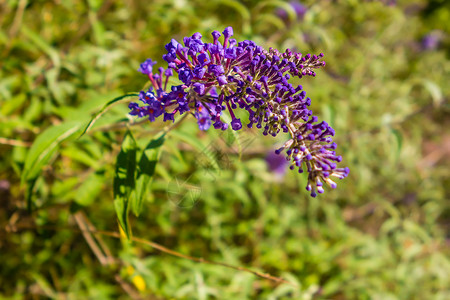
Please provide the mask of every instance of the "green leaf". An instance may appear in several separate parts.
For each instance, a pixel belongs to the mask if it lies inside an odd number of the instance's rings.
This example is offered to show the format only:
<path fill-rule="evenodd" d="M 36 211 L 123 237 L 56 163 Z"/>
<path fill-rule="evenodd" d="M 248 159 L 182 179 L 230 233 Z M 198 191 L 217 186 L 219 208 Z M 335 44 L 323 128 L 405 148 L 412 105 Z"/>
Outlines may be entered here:
<path fill-rule="evenodd" d="M 28 39 L 50 57 L 56 69 L 59 70 L 61 65 L 61 61 L 59 53 L 46 41 L 45 41 L 40 34 L 36 33 L 28 28 L 28 27 L 22 24 L 21 29 L 21 33 L 25 35 Z"/>
<path fill-rule="evenodd" d="M 402 149 L 403 139 L 402 133 L 399 130 L 391 128 L 390 131 L 394 138 L 395 142 L 393 146 L 395 147 L 395 158 L 398 162 L 400 155 Z"/>
<path fill-rule="evenodd" d="M 57 293 L 53 290 L 51 285 L 44 276 L 40 274 L 37 272 L 32 271 L 31 276 L 33 278 L 37 285 L 42 291 L 44 295 L 50 298 L 55 298 L 57 297 Z"/>
<path fill-rule="evenodd" d="M 32 208 L 32 200 L 33 190 L 37 180 L 37 176 L 36 178 L 34 178 L 26 180 L 26 184 L 25 197 L 28 211 L 31 212 Z"/>
<path fill-rule="evenodd" d="M 67 122 L 47 129 L 38 136 L 32 146 L 28 153 L 21 179 L 22 183 L 26 180 L 37 177 L 43 167 L 50 159 L 59 144 L 70 137 L 80 129 L 81 122 Z"/>
<path fill-rule="evenodd" d="M 251 28 L 250 24 L 251 18 L 251 14 L 247 7 L 239 1 L 233 0 L 221 0 L 216 3 L 219 3 L 229 7 L 233 9 L 241 15 L 242 21 L 242 30 L 243 34 L 250 35 L 251 33 Z"/>
<path fill-rule="evenodd" d="M 37 120 L 41 116 L 43 109 L 43 105 L 42 101 L 38 100 L 37 98 L 33 97 L 32 101 L 30 101 L 30 103 L 27 107 L 25 112 L 23 115 L 23 120 L 26 121 L 31 122 Z"/>
<path fill-rule="evenodd" d="M 71 145 L 71 146 L 65 148 L 65 149 L 61 150 L 61 155 L 68 158 L 81 163 L 93 169 L 98 169 L 100 163 L 98 158 L 93 157 L 90 153 L 86 153 L 84 150 L 79 148 L 79 145 Z"/>
<path fill-rule="evenodd" d="M 423 81 L 423 84 L 426 89 L 430 94 L 433 100 L 433 104 L 437 107 L 439 107 L 443 102 L 444 98 L 442 94 L 441 88 L 434 82 L 426 79 L 426 80 Z"/>
<path fill-rule="evenodd" d="M 269 28 L 276 30 L 277 32 L 282 30 L 286 27 L 284 23 L 281 19 L 274 15 L 269 13 L 265 14 L 260 14 L 255 21 L 261 24 L 263 24 Z"/>
<path fill-rule="evenodd" d="M 87 133 L 92 127 L 97 120 L 107 111 L 113 106 L 120 103 L 125 100 L 124 99 L 131 97 L 136 97 L 140 95 L 135 93 L 134 93 L 132 94 L 128 94 L 117 97 L 105 104 L 105 105 L 91 120 L 86 127 L 82 133 L 80 137 Z"/>
<path fill-rule="evenodd" d="M 12 113 L 16 111 L 24 104 L 27 99 L 26 93 L 22 93 L 13 97 L 10 99 L 3 102 L 1 107 L 0 108 L 0 113 L 5 116 L 11 115 Z"/>
<path fill-rule="evenodd" d="M 216 149 L 214 143 L 210 143 L 206 145 L 203 144 L 201 140 L 194 136 L 190 136 L 176 131 L 170 131 L 170 135 L 194 147 L 198 152 L 196 155 L 197 161 L 196 159 L 196 164 L 201 165 L 201 167 L 205 167 L 210 165 L 215 171 L 219 170 L 219 163 L 214 153 Z"/>
<path fill-rule="evenodd" d="M 128 214 L 130 206 L 129 203 L 130 196 L 135 187 L 136 157 L 137 146 L 135 140 L 130 131 L 127 131 L 123 140 L 121 150 L 117 157 L 115 175 L 113 187 L 114 193 L 114 203 L 117 215 L 120 225 L 126 234 L 129 240 L 131 233 L 128 220 Z"/>
<path fill-rule="evenodd" d="M 68 122 L 47 129 L 38 136 L 29 151 L 26 158 L 21 178 L 21 183 L 26 185 L 26 197 L 28 205 L 28 209 L 31 209 L 31 200 L 33 188 L 36 181 L 42 170 L 43 166 L 49 162 L 57 150 L 60 143 L 72 136 L 81 128 L 81 122 Z"/>
<path fill-rule="evenodd" d="M 55 181 L 53 185 L 51 187 L 51 193 L 55 198 L 57 203 L 66 203 L 72 201 L 75 197 L 75 195 L 79 193 L 79 188 L 76 187 L 78 187 L 80 182 L 80 178 L 77 176 L 73 176 L 75 177 L 70 177 L 66 179 Z"/>
<path fill-rule="evenodd" d="M 136 189 L 132 201 L 131 206 L 134 213 L 137 217 L 139 215 L 142 209 L 142 205 L 152 178 L 154 174 L 156 165 L 159 159 L 160 151 L 165 139 L 165 135 L 163 134 L 158 138 L 151 140 L 145 148 L 140 158 L 137 171 L 136 185 Z"/>
<path fill-rule="evenodd" d="M 297 15 L 295 10 L 293 6 L 289 3 L 288 3 L 281 1 L 275 1 L 271 0 L 269 1 L 265 1 L 261 2 L 255 7 L 253 12 L 255 16 L 260 16 L 260 11 L 265 8 L 271 6 L 275 8 L 281 9 L 285 11 L 289 20 L 289 22 L 293 22 L 297 19 Z M 268 17 L 271 14 L 267 14 Z M 273 13 L 272 16 L 276 16 Z M 283 27 L 285 27 L 284 25 L 283 23 Z M 266 16 L 265 13 L 264 16 Z"/>
<path fill-rule="evenodd" d="M 91 173 L 77 190 L 75 196 L 75 201 L 79 204 L 83 206 L 88 206 L 92 204 L 100 193 L 102 189 L 104 182 L 104 177 L 96 173 Z"/>

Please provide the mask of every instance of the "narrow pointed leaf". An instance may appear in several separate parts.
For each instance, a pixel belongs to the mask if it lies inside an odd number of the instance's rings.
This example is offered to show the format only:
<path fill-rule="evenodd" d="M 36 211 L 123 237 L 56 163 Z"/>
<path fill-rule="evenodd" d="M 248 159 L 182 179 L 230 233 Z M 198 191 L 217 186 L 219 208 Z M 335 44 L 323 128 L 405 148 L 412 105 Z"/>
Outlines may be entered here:
<path fill-rule="evenodd" d="M 34 185 L 41 172 L 43 167 L 49 162 L 57 151 L 59 145 L 65 140 L 69 138 L 81 129 L 81 122 L 68 122 L 47 129 L 38 136 L 30 149 L 25 160 L 24 167 L 21 177 L 21 181 L 26 187 L 26 197 L 28 205 L 28 209 L 31 209 L 32 196 Z"/>
<path fill-rule="evenodd" d="M 123 140 L 121 150 L 117 158 L 115 175 L 113 187 L 114 193 L 114 203 L 118 219 L 121 226 L 129 239 L 131 235 L 128 219 L 128 214 L 130 206 L 129 203 L 130 196 L 135 187 L 136 157 L 137 146 L 135 140 L 130 131 L 127 131 Z"/>
<path fill-rule="evenodd" d="M 148 188 L 150 184 L 155 171 L 155 168 L 159 158 L 161 146 L 163 145 L 165 136 L 164 134 L 158 138 L 154 139 L 148 143 L 143 152 L 140 158 L 137 170 L 136 187 L 135 193 L 133 199 L 132 206 L 131 206 L 134 213 L 137 217 L 139 215 L 142 209 L 142 204 L 147 194 Z"/>

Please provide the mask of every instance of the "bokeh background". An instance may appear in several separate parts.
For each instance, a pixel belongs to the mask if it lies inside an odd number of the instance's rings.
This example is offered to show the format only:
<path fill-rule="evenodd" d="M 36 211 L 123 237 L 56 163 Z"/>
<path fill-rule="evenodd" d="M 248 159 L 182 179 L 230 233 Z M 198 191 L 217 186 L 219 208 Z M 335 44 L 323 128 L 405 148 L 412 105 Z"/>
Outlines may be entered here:
<path fill-rule="evenodd" d="M 0 299 L 438 299 L 450 299 L 449 221 L 449 163 L 450 145 L 449 92 L 450 72 L 449 54 L 450 6 L 444 0 L 366 1 L 289 1 L 85 0 L 0 0 Z M 140 62 L 152 57 L 163 67 L 162 56 L 166 42 L 199 32 L 207 39 L 213 30 L 220 30 L 233 25 L 236 40 L 251 39 L 267 48 L 291 48 L 303 53 L 324 53 L 327 64 L 315 78 L 304 78 L 300 82 L 313 101 L 312 110 L 335 128 L 339 152 L 351 175 L 338 183 L 338 188 L 312 199 L 307 193 L 305 176 L 289 171 L 269 153 L 284 140 L 265 137 L 258 131 L 247 130 L 236 134 L 214 131 L 200 132 L 193 117 L 189 117 L 167 134 L 143 209 L 138 217 L 131 213 L 130 220 L 133 235 L 184 254 L 243 267 L 281 277 L 298 286 L 273 282 L 245 272 L 170 256 L 147 245 L 79 230 L 87 223 L 99 230 L 119 232 L 112 189 L 116 160 L 127 126 L 140 145 L 146 145 L 166 125 L 160 122 L 131 125 L 126 102 L 107 111 L 84 137 L 55 140 L 58 147 L 43 155 L 37 155 L 32 185 L 21 181 L 34 141 L 44 130 L 64 124 L 85 124 L 107 101 L 126 93 L 137 92 L 147 84 L 146 77 L 136 71 Z M 27 196 L 33 210 L 27 210 Z"/>

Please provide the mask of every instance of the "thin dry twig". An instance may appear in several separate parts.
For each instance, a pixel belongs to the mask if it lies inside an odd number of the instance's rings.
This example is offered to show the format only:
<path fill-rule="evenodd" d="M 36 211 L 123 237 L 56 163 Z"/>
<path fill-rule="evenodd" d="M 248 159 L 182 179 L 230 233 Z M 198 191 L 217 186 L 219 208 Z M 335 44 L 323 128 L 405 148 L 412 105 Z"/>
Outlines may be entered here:
<path fill-rule="evenodd" d="M 115 260 L 110 251 L 99 235 L 94 232 L 98 231 L 88 219 L 83 212 L 79 211 L 73 215 L 74 218 L 78 226 L 90 248 L 101 264 L 104 266 L 112 264 Z M 119 283 L 122 288 L 131 298 L 135 300 L 139 300 L 143 299 L 140 295 L 131 285 L 124 281 L 120 275 L 116 274 L 114 277 L 117 282 Z"/>
<path fill-rule="evenodd" d="M 0 144 L 13 146 L 22 147 L 29 147 L 33 144 L 31 142 L 27 142 L 18 140 L 11 139 L 0 137 Z"/>
<path fill-rule="evenodd" d="M 131 240 L 137 243 L 146 245 L 161 252 L 177 257 L 187 259 L 195 262 L 216 265 L 235 270 L 250 273 L 258 277 L 275 282 L 279 284 L 284 283 L 298 288 L 298 285 L 287 280 L 281 277 L 277 277 L 270 274 L 256 271 L 250 269 L 245 267 L 231 265 L 226 263 L 207 260 L 203 258 L 199 257 L 195 257 L 187 255 L 181 253 L 167 248 L 157 243 L 140 238 L 136 237 L 132 237 Z M 119 232 L 99 230 L 91 229 L 87 228 L 59 227 L 58 228 L 50 226 L 17 226 L 18 229 L 23 229 L 27 228 L 34 229 L 61 230 L 65 229 L 70 230 L 87 231 L 94 234 L 98 234 L 115 238 L 120 239 L 122 238 Z"/>
<path fill-rule="evenodd" d="M 120 275 L 116 274 L 115 276 L 115 280 L 120 284 L 122 288 L 132 299 L 139 300 L 144 299 L 144 298 L 140 296 L 140 295 L 131 285 L 124 281 Z"/>
<path fill-rule="evenodd" d="M 153 248 L 170 255 L 190 260 L 195 262 L 221 266 L 235 270 L 247 272 L 252 274 L 258 277 L 273 281 L 279 283 L 285 283 L 293 286 L 297 286 L 297 285 L 283 278 L 274 276 L 273 275 L 252 270 L 245 267 L 237 266 L 232 265 L 221 262 L 210 261 L 200 257 L 194 257 L 190 256 L 174 251 L 156 243 L 139 238 L 133 237 L 130 239 L 136 242 L 147 245 Z M 103 232 L 99 231 L 99 233 L 110 236 L 117 236 L 118 233 L 108 232 Z"/>
<path fill-rule="evenodd" d="M 94 234 L 95 237 L 97 242 L 105 255 L 106 255 L 106 258 L 112 262 L 114 262 L 113 256 L 111 252 L 108 247 L 99 234 Z M 77 212 L 76 215 L 79 214 L 83 217 L 82 218 L 83 221 L 87 226 L 89 230 L 94 231 L 96 230 L 95 226 L 93 225 L 83 212 L 79 211 L 81 212 Z"/>
<path fill-rule="evenodd" d="M 111 256 L 106 254 L 103 247 L 101 249 L 92 235 L 91 232 L 96 230 L 87 224 L 86 219 L 83 213 L 80 211 L 73 215 L 74 218 L 77 224 L 80 229 L 83 236 L 94 254 L 102 265 L 108 265 L 112 263 L 114 259 L 111 259 Z M 111 252 L 108 250 L 109 254 Z"/>
<path fill-rule="evenodd" d="M 26 0 L 20 0 L 18 5 L 14 19 L 9 31 L 9 35 L 10 41 L 16 36 L 18 31 L 20 27 L 22 22 L 25 9 L 26 6 L 28 1 Z M 9 43 L 8 48 L 10 45 Z"/>

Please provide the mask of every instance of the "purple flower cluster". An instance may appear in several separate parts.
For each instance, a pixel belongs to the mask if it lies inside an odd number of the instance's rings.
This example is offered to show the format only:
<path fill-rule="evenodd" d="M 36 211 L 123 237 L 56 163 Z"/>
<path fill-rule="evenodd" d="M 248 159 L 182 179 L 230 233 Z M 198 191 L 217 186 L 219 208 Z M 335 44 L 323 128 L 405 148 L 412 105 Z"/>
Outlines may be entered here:
<path fill-rule="evenodd" d="M 275 153 L 279 154 L 285 149 L 291 169 L 298 168 L 300 174 L 305 168 L 309 174 L 307 189 L 314 198 L 317 193 L 323 193 L 323 181 L 335 189 L 336 183 L 330 177 L 345 178 L 349 172 L 348 168 L 337 168 L 336 163 L 341 161 L 341 157 L 335 154 L 336 144 L 331 141 L 335 131 L 325 122 L 319 122 L 309 109 L 311 100 L 302 89 L 301 85 L 295 87 L 289 81 L 291 77 L 316 76 L 315 70 L 325 65 L 322 60 L 323 54 L 315 55 L 296 53 L 288 49 L 283 54 L 272 48 L 267 51 L 253 42 L 247 40 L 239 42 L 231 38 L 233 34 L 232 28 L 228 27 L 221 33 L 217 31 L 212 32 L 213 43 L 202 42 L 202 34 L 196 33 L 190 37 L 185 37 L 182 44 L 173 39 L 165 47 L 168 53 L 162 56 L 168 64 L 168 69 L 159 68 L 157 73 L 153 73 L 154 62 L 149 59 L 140 65 L 139 71 L 148 76 L 152 85 L 148 91 L 142 91 L 139 97 L 143 104 L 130 103 L 131 114 L 141 117 L 147 116 L 151 122 L 163 114 L 164 121 L 173 120 L 176 113 L 191 112 L 197 119 L 200 130 L 207 130 L 212 124 L 215 129 L 225 130 L 231 125 L 232 130 L 241 130 L 242 121 L 234 115 L 237 109 L 248 111 L 249 117 L 248 128 L 255 126 L 263 130 L 263 134 L 275 136 L 281 131 L 290 134 L 291 138 Z M 182 84 L 167 89 L 168 81 L 175 71 Z M 226 110 L 232 118 L 230 124 L 222 121 L 222 114 Z M 218 40 L 223 33 L 223 44 Z"/>

